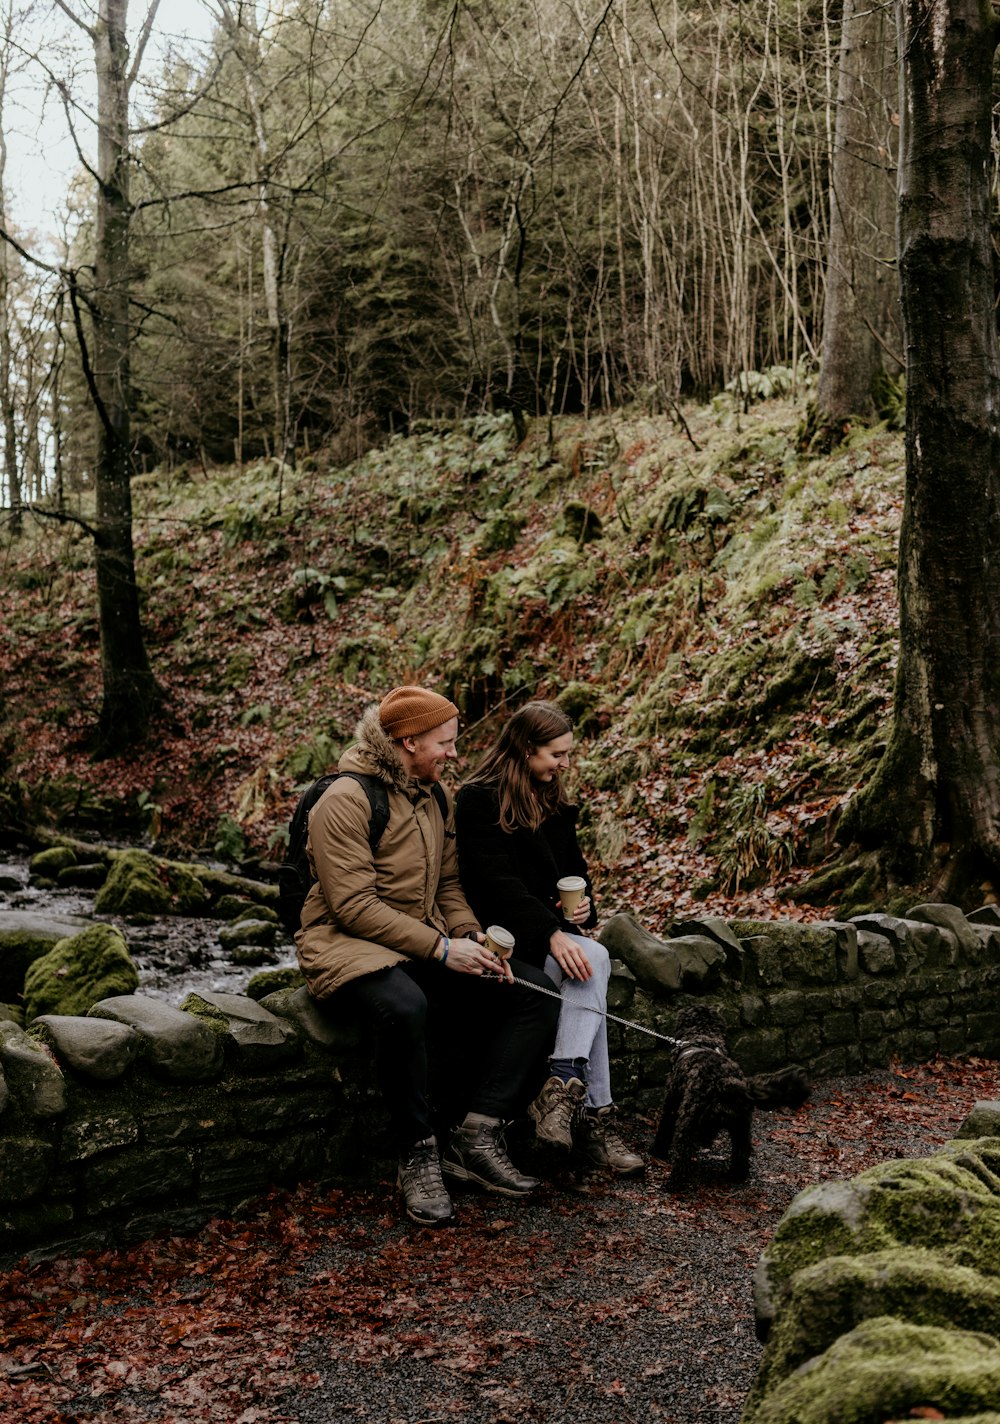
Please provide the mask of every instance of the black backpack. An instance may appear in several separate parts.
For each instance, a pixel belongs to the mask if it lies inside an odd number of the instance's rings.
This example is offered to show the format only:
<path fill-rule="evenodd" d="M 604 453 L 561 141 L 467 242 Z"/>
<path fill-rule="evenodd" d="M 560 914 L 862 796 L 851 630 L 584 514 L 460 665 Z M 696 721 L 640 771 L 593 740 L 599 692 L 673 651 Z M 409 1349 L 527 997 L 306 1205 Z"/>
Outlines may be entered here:
<path fill-rule="evenodd" d="M 300 928 L 302 908 L 313 882 L 306 851 L 309 812 L 332 783 L 344 775 L 358 782 L 366 792 L 370 807 L 369 844 L 372 852 L 376 851 L 389 819 L 388 795 L 385 784 L 379 777 L 356 772 L 333 772 L 320 777 L 301 794 L 289 823 L 287 851 L 278 875 L 278 913 L 284 927 L 292 935 Z M 443 818 L 447 820 L 447 801 L 441 785 L 434 783 L 432 789 Z"/>

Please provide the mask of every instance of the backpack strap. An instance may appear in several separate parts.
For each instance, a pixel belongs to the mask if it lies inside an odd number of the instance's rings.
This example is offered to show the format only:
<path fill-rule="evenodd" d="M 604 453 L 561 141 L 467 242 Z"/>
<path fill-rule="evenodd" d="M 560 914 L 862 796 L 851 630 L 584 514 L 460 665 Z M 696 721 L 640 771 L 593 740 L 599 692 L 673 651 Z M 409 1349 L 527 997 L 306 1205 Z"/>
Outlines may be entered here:
<path fill-rule="evenodd" d="M 433 782 L 431 788 L 432 793 L 438 805 L 443 820 L 447 825 L 448 813 L 448 807 L 447 798 L 444 789 L 439 782 Z"/>
<path fill-rule="evenodd" d="M 390 818 L 387 789 L 381 778 L 369 774 L 346 771 L 335 774 L 341 777 L 348 777 L 356 781 L 365 791 L 368 798 L 370 809 L 369 835 L 368 837 L 370 849 L 375 852 Z"/>

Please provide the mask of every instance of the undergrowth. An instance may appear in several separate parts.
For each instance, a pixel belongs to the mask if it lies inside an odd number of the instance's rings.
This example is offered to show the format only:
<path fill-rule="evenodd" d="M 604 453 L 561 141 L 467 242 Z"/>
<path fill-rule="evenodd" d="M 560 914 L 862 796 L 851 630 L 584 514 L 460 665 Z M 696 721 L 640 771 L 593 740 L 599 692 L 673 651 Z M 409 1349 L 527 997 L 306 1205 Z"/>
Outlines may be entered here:
<path fill-rule="evenodd" d="M 743 408 L 729 397 L 683 412 L 683 421 L 632 414 L 536 423 L 519 447 L 507 417 L 488 417 L 396 438 L 346 468 L 325 467 L 322 454 L 278 485 L 274 467 L 160 472 L 134 481 L 136 557 L 151 657 L 169 700 L 155 744 L 132 760 L 93 764 L 81 744 L 100 704 L 99 651 L 88 541 L 77 528 L 39 521 L 0 549 L 10 611 L 0 640 L 3 798 L 22 819 L 133 830 L 151 820 L 164 847 L 220 855 L 277 853 L 296 788 L 336 760 L 365 704 L 399 681 L 420 680 L 452 696 L 463 710 L 463 764 L 469 766 L 506 711 L 529 696 L 564 697 L 581 733 L 573 783 L 606 909 L 637 907 L 652 924 L 676 913 L 741 906 L 807 917 L 824 909 L 790 897 L 830 851 L 830 824 L 879 751 L 895 660 L 894 566 L 903 463 L 901 436 L 883 425 L 823 458 L 799 448 L 800 404 L 781 396 Z"/>

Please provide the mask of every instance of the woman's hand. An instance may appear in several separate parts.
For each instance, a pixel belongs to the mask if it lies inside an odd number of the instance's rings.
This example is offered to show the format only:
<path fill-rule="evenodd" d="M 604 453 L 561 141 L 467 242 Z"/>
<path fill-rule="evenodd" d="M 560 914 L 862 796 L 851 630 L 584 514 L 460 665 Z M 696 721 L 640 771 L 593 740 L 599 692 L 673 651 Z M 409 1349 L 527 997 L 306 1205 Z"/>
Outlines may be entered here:
<path fill-rule="evenodd" d="M 550 953 L 568 978 L 579 980 L 588 980 L 592 974 L 591 966 L 582 948 L 568 935 L 560 930 L 554 930 L 550 938 Z"/>
<path fill-rule="evenodd" d="M 585 925 L 590 916 L 591 912 L 591 900 L 585 896 L 580 902 L 569 918 L 576 925 Z"/>
<path fill-rule="evenodd" d="M 513 983 L 513 975 L 507 960 L 501 960 L 489 950 L 472 938 L 452 938 L 449 942 L 448 954 L 444 967 L 463 973 L 478 975 L 494 975 Z"/>

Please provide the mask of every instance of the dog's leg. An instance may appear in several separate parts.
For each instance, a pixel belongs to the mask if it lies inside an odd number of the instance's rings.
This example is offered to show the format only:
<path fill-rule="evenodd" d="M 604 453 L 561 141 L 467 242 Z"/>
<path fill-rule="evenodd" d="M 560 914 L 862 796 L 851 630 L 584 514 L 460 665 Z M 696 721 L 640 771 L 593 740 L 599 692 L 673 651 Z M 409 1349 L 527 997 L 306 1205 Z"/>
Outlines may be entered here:
<path fill-rule="evenodd" d="M 678 1111 L 668 1159 L 670 1170 L 668 1189 L 672 1192 L 683 1190 L 690 1181 L 695 1153 L 698 1143 L 697 1127 L 700 1108 L 697 1092 L 692 1090 L 692 1085 L 688 1083 Z"/>
<path fill-rule="evenodd" d="M 677 1116 L 680 1104 L 680 1095 L 672 1084 L 668 1084 L 667 1091 L 656 1132 L 650 1150 L 652 1155 L 663 1162 L 669 1160 Z"/>

